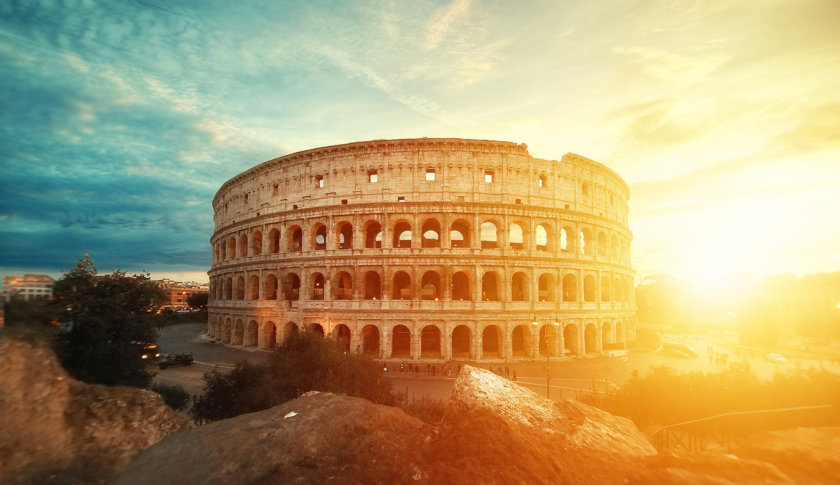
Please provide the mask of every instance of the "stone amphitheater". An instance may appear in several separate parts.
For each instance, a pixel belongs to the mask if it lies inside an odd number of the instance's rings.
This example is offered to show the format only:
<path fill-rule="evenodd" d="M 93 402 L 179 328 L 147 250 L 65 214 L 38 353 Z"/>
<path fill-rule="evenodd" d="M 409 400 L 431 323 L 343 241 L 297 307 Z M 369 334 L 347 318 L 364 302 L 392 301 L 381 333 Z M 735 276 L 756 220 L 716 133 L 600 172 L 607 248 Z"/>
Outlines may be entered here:
<path fill-rule="evenodd" d="M 524 144 L 487 140 L 423 138 L 359 142 L 306 150 L 264 162 L 226 181 L 213 199 L 215 230 L 213 236 L 207 335 L 226 344 L 271 349 L 296 332 L 316 332 L 338 341 L 347 351 L 367 353 L 377 358 L 435 362 L 444 360 L 513 361 L 551 356 L 575 357 L 621 349 L 635 338 L 635 308 L 628 222 L 629 186 L 613 171 L 599 163 L 569 152 L 558 161 L 533 158 Z"/>

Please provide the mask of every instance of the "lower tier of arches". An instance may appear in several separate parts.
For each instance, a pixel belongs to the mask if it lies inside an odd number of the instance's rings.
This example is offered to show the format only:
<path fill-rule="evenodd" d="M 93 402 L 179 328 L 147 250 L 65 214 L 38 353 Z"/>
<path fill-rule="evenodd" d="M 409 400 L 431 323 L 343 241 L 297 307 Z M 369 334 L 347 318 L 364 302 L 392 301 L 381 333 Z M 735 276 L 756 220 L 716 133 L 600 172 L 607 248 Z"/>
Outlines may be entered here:
<path fill-rule="evenodd" d="M 298 312 L 286 312 L 257 316 L 241 312 L 209 311 L 207 336 L 225 344 L 270 350 L 297 333 L 312 332 L 334 339 L 349 352 L 363 353 L 379 359 L 438 360 L 503 360 L 512 361 L 547 357 L 577 357 L 589 354 L 602 354 L 626 348 L 627 343 L 635 340 L 635 317 L 629 313 L 601 315 L 537 315 L 533 316 L 519 315 L 512 318 L 501 318 L 493 314 L 456 318 L 422 315 L 409 316 L 341 315 L 319 314 L 305 315 Z"/>

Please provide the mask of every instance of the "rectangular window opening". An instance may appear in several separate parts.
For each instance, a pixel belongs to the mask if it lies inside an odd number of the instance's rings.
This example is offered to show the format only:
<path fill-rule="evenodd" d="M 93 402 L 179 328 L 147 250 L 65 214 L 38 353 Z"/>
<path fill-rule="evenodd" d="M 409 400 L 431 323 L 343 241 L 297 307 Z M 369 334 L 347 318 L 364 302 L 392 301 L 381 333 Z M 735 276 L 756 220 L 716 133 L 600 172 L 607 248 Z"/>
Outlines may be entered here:
<path fill-rule="evenodd" d="M 484 182 L 487 183 L 493 183 L 494 179 L 494 172 L 492 171 L 485 171 L 484 178 Z"/>
<path fill-rule="evenodd" d="M 405 202 L 405 197 L 403 196 L 398 196 L 397 201 L 400 202 Z"/>
<path fill-rule="evenodd" d="M 316 188 L 323 188 L 324 186 L 324 177 L 325 176 L 319 175 L 317 176 L 316 177 Z"/>
<path fill-rule="evenodd" d="M 434 169 L 428 169 L 426 170 L 425 179 L 427 181 L 435 181 L 436 179 L 436 173 Z"/>
<path fill-rule="evenodd" d="M 377 171 L 373 170 L 368 172 L 369 183 L 374 183 L 378 182 L 378 175 Z"/>
<path fill-rule="evenodd" d="M 341 202 L 342 205 L 344 205 L 348 204 L 348 200 L 346 199 L 342 199 Z"/>

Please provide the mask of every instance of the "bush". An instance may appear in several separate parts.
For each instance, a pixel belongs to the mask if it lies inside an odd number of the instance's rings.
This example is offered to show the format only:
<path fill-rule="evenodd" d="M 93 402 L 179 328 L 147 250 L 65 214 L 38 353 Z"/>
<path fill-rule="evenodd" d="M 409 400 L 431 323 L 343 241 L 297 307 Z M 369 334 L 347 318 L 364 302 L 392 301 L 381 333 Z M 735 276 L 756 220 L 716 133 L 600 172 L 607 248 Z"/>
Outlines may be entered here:
<path fill-rule="evenodd" d="M 181 385 L 152 384 L 151 390 L 161 395 L 165 403 L 175 410 L 180 411 L 186 409 L 189 404 L 190 395 Z"/>
<path fill-rule="evenodd" d="M 213 371 L 204 375 L 205 390 L 191 410 L 192 415 L 196 421 L 213 421 L 269 408 L 298 397 L 305 392 L 313 390 L 343 394 L 365 398 L 376 403 L 389 404 L 393 402 L 389 383 L 381 374 L 380 368 L 371 358 L 358 354 L 347 353 L 331 340 L 316 334 L 311 334 L 304 336 L 292 335 L 271 357 L 267 364 L 239 363 L 229 375 Z"/>
<path fill-rule="evenodd" d="M 398 402 L 398 406 L 408 414 L 430 424 L 435 425 L 441 423 L 448 405 L 447 401 L 436 399 L 432 399 L 425 396 L 421 398 L 402 399 Z"/>

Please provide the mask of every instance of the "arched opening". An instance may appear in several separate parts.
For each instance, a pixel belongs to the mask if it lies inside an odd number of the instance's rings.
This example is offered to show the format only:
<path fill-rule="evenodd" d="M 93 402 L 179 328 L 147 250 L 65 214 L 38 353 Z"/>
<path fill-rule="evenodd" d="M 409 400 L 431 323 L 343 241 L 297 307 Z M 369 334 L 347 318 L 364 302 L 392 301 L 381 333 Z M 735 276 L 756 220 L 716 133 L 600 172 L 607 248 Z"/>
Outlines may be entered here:
<path fill-rule="evenodd" d="M 224 287 L 224 297 L 227 301 L 232 299 L 232 279 L 233 278 L 229 277 L 225 280 Z"/>
<path fill-rule="evenodd" d="M 489 325 L 482 331 L 482 358 L 496 358 L 501 357 L 502 342 L 500 329 L 495 325 Z"/>
<path fill-rule="evenodd" d="M 333 298 L 339 300 L 348 300 L 353 299 L 352 277 L 347 271 L 341 271 L 335 275 L 333 286 L 334 290 Z"/>
<path fill-rule="evenodd" d="M 451 246 L 453 248 L 466 248 L 470 246 L 470 227 L 464 220 L 457 220 L 451 224 L 450 238 Z"/>
<path fill-rule="evenodd" d="M 259 231 L 255 231 L 252 236 L 252 247 L 251 249 L 254 256 L 262 255 L 262 233 Z"/>
<path fill-rule="evenodd" d="M 372 221 L 367 224 L 365 231 L 365 248 L 382 248 L 382 234 L 380 222 Z"/>
<path fill-rule="evenodd" d="M 462 325 L 458 325 L 453 330 L 451 338 L 452 354 L 453 358 L 463 358 L 467 359 L 471 358 L 471 333 L 469 327 Z"/>
<path fill-rule="evenodd" d="M 436 325 L 428 325 L 421 330 L 421 358 L 441 358 L 442 354 L 441 349 L 441 331 Z"/>
<path fill-rule="evenodd" d="M 541 224 L 536 226 L 534 235 L 535 239 L 535 248 L 540 251 L 549 251 L 550 235 L 549 231 L 548 226 Z"/>
<path fill-rule="evenodd" d="M 263 327 L 264 336 L 265 348 L 270 349 L 274 349 L 277 345 L 277 341 L 276 328 L 274 322 L 267 322 Z"/>
<path fill-rule="evenodd" d="M 496 224 L 487 220 L 486 222 L 482 223 L 480 229 L 480 233 L 481 249 L 491 249 L 498 248 L 498 230 Z"/>
<path fill-rule="evenodd" d="M 514 357 L 519 356 L 527 356 L 528 354 L 530 331 L 526 325 L 518 325 L 513 330 L 511 337 L 512 353 Z"/>
<path fill-rule="evenodd" d="M 247 235 L 243 234 L 240 238 L 239 246 L 240 250 L 240 257 L 244 258 L 248 256 L 247 251 L 248 253 L 248 242 Z"/>
<path fill-rule="evenodd" d="M 245 332 L 245 336 L 244 345 L 250 347 L 256 347 L 258 344 L 258 325 L 256 321 L 250 320 L 246 326 Z"/>
<path fill-rule="evenodd" d="M 595 278 L 591 275 L 586 275 L 584 278 L 584 302 L 596 302 L 596 287 Z"/>
<path fill-rule="evenodd" d="M 518 223 L 512 223 L 509 229 L 509 242 L 511 249 L 519 250 L 524 249 L 524 231 L 522 226 Z"/>
<path fill-rule="evenodd" d="M 393 281 L 393 286 L 392 299 L 397 300 L 407 300 L 412 299 L 411 288 L 411 279 L 407 272 L 399 271 L 394 274 Z"/>
<path fill-rule="evenodd" d="M 297 338 L 300 334 L 299 327 L 293 322 L 287 322 L 284 328 L 284 341 L 288 341 L 288 340 Z"/>
<path fill-rule="evenodd" d="M 243 345 L 244 337 L 244 325 L 241 319 L 237 319 L 234 325 L 234 329 L 231 343 L 234 345 Z"/>
<path fill-rule="evenodd" d="M 559 337 L 559 322 L 558 325 L 548 324 L 544 325 L 540 328 L 539 339 L 539 352 L 542 357 L 548 353 L 551 357 L 556 355 L 555 348 L 555 342 Z"/>
<path fill-rule="evenodd" d="M 421 231 L 421 248 L 440 248 L 440 225 L 436 219 L 428 219 L 423 224 Z"/>
<path fill-rule="evenodd" d="M 511 281 L 511 301 L 529 301 L 529 284 L 527 275 L 523 272 L 515 272 Z"/>
<path fill-rule="evenodd" d="M 325 277 L 320 273 L 314 273 L 312 280 L 312 293 L 311 300 L 324 300 L 325 282 Z"/>
<path fill-rule="evenodd" d="M 581 253 L 588 256 L 592 256 L 595 254 L 595 250 L 591 232 L 588 228 L 583 228 L 580 233 L 580 243 Z"/>
<path fill-rule="evenodd" d="M 236 300 L 245 300 L 245 280 L 244 276 L 239 276 L 236 280 L 236 286 L 235 290 L 236 294 Z"/>
<path fill-rule="evenodd" d="M 609 322 L 604 322 L 602 325 L 602 344 L 605 345 L 613 343 L 612 332 L 611 333 L 612 328 Z"/>
<path fill-rule="evenodd" d="M 393 328 L 392 339 L 392 349 L 391 358 L 405 357 L 404 358 L 410 357 L 411 337 L 410 329 L 404 325 L 398 325 Z"/>
<path fill-rule="evenodd" d="M 365 287 L 364 298 L 368 300 L 376 300 L 381 299 L 381 286 L 380 275 L 374 271 L 368 271 L 365 275 L 364 281 L 365 283 Z"/>
<path fill-rule="evenodd" d="M 302 229 L 298 226 L 293 226 L 288 230 L 287 247 L 287 252 L 298 252 L 302 251 Z"/>
<path fill-rule="evenodd" d="M 322 338 L 325 336 L 325 331 L 322 325 L 318 324 L 319 323 L 314 323 L 309 326 L 308 330 L 311 334 L 316 335 Z"/>
<path fill-rule="evenodd" d="M 610 301 L 610 280 L 608 276 L 602 276 L 601 281 L 601 301 L 606 302 Z"/>
<path fill-rule="evenodd" d="M 321 224 L 316 224 L 312 231 L 312 248 L 315 250 L 325 250 L 327 245 L 327 229 L 325 225 Z"/>
<path fill-rule="evenodd" d="M 231 237 L 229 240 L 228 245 L 229 253 L 228 255 L 228 259 L 235 259 L 237 252 L 236 254 L 236 249 L 237 245 L 235 237 Z"/>
<path fill-rule="evenodd" d="M 499 277 L 495 271 L 487 271 L 482 277 L 482 301 L 499 301 L 500 297 Z"/>
<path fill-rule="evenodd" d="M 606 234 L 603 232 L 599 232 L 598 237 L 597 247 L 598 256 L 603 257 L 607 256 L 609 247 L 608 246 L 608 242 Z"/>
<path fill-rule="evenodd" d="M 342 324 L 338 324 L 334 329 L 334 336 L 339 347 L 341 349 L 345 352 L 349 352 L 351 347 L 351 332 L 349 326 Z"/>
<path fill-rule="evenodd" d="M 556 301 L 555 292 L 554 276 L 548 273 L 544 273 L 539 277 L 538 284 L 538 297 L 540 301 Z"/>
<path fill-rule="evenodd" d="M 269 234 L 269 248 L 271 253 L 274 254 L 279 253 L 280 249 L 280 231 L 277 229 L 272 229 Z"/>
<path fill-rule="evenodd" d="M 300 286 L 301 284 L 300 279 L 297 274 L 293 273 L 289 273 L 286 277 L 284 288 L 285 292 L 285 299 L 291 301 L 295 301 L 299 300 L 300 296 Z"/>
<path fill-rule="evenodd" d="M 441 287 L 440 282 L 440 275 L 435 271 L 428 271 L 422 276 L 421 283 L 421 299 L 426 300 L 439 300 L 442 296 L 440 292 Z"/>
<path fill-rule="evenodd" d="M 378 357 L 380 353 L 380 331 L 375 325 L 366 325 L 362 330 L 362 352 L 367 355 L 375 357 Z"/>
<path fill-rule="evenodd" d="M 263 290 L 263 298 L 270 300 L 277 300 L 278 281 L 274 274 L 268 274 L 265 279 Z"/>
<path fill-rule="evenodd" d="M 259 279 L 257 275 L 252 275 L 249 277 L 248 292 L 248 300 L 255 300 L 259 299 Z"/>
<path fill-rule="evenodd" d="M 220 251 L 219 260 L 223 260 L 227 259 L 227 245 L 226 241 L 223 240 L 220 244 Z"/>
<path fill-rule="evenodd" d="M 568 274 L 563 278 L 562 291 L 563 302 L 577 302 L 577 284 L 575 275 L 571 274 Z"/>
<path fill-rule="evenodd" d="M 585 341 L 585 345 L 584 349 L 586 353 L 592 353 L 597 351 L 597 336 L 596 338 L 597 333 L 594 324 L 586 325 L 584 337 Z"/>
<path fill-rule="evenodd" d="M 568 227 L 562 227 L 560 233 L 560 250 L 563 252 L 572 252 L 574 249 L 574 239 L 570 236 L 574 232 Z"/>
<path fill-rule="evenodd" d="M 451 296 L 452 300 L 471 300 L 470 278 L 464 271 L 459 271 L 452 275 L 451 292 Z"/>
<path fill-rule="evenodd" d="M 617 321 L 619 322 L 616 322 L 616 328 L 615 332 L 616 336 L 616 343 L 621 343 L 622 345 L 625 341 L 624 332 L 624 327 L 621 321 Z"/>
<path fill-rule="evenodd" d="M 410 225 L 406 221 L 401 221 L 394 226 L 393 243 L 393 248 L 410 248 L 412 236 Z"/>
<path fill-rule="evenodd" d="M 564 338 L 564 349 L 565 353 L 572 355 L 578 355 L 578 331 L 576 325 L 570 324 L 565 327 L 563 332 Z"/>
<path fill-rule="evenodd" d="M 343 222 L 339 224 L 337 229 L 338 245 L 338 249 L 353 249 L 353 228 L 351 224 L 347 222 Z"/>

